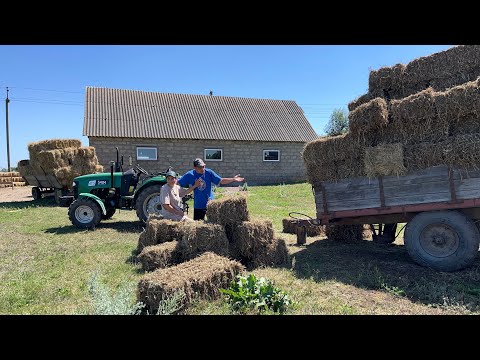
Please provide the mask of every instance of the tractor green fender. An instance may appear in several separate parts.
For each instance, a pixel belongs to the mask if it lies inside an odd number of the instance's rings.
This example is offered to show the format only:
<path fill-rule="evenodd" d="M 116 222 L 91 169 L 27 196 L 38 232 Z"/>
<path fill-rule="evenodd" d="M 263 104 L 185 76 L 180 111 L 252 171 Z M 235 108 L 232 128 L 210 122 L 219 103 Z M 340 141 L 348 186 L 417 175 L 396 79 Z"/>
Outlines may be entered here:
<path fill-rule="evenodd" d="M 106 210 L 105 206 L 103 202 L 98 196 L 88 193 L 82 193 L 80 194 L 79 194 L 78 198 L 86 197 L 94 199 L 97 202 L 101 208 L 102 209 L 103 215 L 106 215 Z"/>

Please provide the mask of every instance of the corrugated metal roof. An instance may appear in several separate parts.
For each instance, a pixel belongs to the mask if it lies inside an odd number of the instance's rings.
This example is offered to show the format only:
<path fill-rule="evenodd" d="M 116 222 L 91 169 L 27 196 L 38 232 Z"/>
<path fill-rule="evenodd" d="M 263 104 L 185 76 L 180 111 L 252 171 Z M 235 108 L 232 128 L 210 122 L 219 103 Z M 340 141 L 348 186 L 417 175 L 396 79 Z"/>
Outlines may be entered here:
<path fill-rule="evenodd" d="M 293 101 L 202 95 L 196 95 L 165 93 L 91 87 L 86 87 L 83 136 L 114 137 L 192 139 L 299 142 L 306 142 L 316 139 L 317 135 L 304 115 L 303 110 Z"/>

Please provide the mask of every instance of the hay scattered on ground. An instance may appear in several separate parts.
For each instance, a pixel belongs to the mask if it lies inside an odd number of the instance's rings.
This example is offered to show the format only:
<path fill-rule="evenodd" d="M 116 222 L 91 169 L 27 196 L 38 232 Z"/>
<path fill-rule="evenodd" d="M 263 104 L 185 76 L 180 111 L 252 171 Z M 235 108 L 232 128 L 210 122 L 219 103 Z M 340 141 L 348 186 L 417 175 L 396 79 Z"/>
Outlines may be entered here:
<path fill-rule="evenodd" d="M 206 216 L 209 223 L 219 224 L 223 226 L 249 220 L 249 216 L 246 197 L 241 195 L 237 195 L 235 196 L 225 196 L 219 199 L 216 199 L 208 202 Z"/>
<path fill-rule="evenodd" d="M 372 178 L 380 176 L 399 176 L 407 174 L 407 170 L 404 165 L 403 145 L 400 143 L 396 143 L 392 144 L 382 144 L 375 147 L 367 147 L 365 150 L 365 155 L 364 159 L 365 165 L 365 172 L 367 177 Z"/>
<path fill-rule="evenodd" d="M 305 225 L 307 234 L 307 236 L 311 237 L 320 236 L 325 236 L 325 226 L 323 225 L 313 225 L 309 223 Z M 297 233 L 298 221 L 294 219 L 290 218 L 284 218 L 286 219 L 282 219 L 283 228 L 283 232 L 286 233 L 295 234 Z"/>
<path fill-rule="evenodd" d="M 189 260 L 204 252 L 210 251 L 223 256 L 228 256 L 229 252 L 229 242 L 226 236 L 224 228 L 217 224 L 212 224 L 201 221 L 196 221 L 194 222 L 181 222 L 182 226 L 181 229 L 182 233 L 179 242 L 179 249 L 182 255 L 182 260 Z"/>
<path fill-rule="evenodd" d="M 364 229 L 363 225 L 358 225 L 326 225 L 326 234 L 329 240 L 343 242 L 349 242 L 363 240 L 363 235 Z"/>
<path fill-rule="evenodd" d="M 178 241 L 170 241 L 162 244 L 150 246 L 145 247 L 137 257 L 138 261 L 142 264 L 142 269 L 146 271 L 150 271 L 154 270 L 158 268 L 164 268 L 179 263 L 181 258 L 181 254 L 178 248 Z"/>
<path fill-rule="evenodd" d="M 160 301 L 170 296 L 178 291 L 183 291 L 185 295 L 183 302 L 183 308 L 187 306 L 196 298 L 203 299 L 215 299 L 221 296 L 219 288 L 228 288 L 232 280 L 239 274 L 245 272 L 245 267 L 240 263 L 210 252 L 207 252 L 189 261 L 174 266 L 156 270 L 150 273 L 145 274 L 139 281 L 137 294 L 137 299 L 145 304 L 150 313 L 155 313 L 159 306 Z"/>

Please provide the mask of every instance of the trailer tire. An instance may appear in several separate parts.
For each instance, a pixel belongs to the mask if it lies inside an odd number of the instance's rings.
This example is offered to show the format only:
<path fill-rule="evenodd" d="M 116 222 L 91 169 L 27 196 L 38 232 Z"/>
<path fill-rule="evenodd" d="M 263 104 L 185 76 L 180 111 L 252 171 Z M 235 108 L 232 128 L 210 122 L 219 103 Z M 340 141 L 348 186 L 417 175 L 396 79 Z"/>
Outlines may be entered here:
<path fill-rule="evenodd" d="M 140 221 L 146 222 L 150 213 L 160 214 L 161 209 L 160 194 L 160 189 L 162 185 L 158 186 L 154 185 L 141 190 L 136 201 L 136 212 L 138 217 Z"/>
<path fill-rule="evenodd" d="M 42 199 L 41 198 L 42 193 L 38 187 L 32 187 L 32 196 L 34 200 Z"/>
<path fill-rule="evenodd" d="M 95 228 L 100 222 L 102 218 L 102 211 L 100 207 L 96 202 L 96 201 L 90 198 L 79 198 L 74 201 L 69 207 L 68 214 L 71 221 L 77 228 L 84 229 Z"/>
<path fill-rule="evenodd" d="M 406 225 L 405 232 L 404 243 L 411 258 L 420 265 L 432 268 L 439 271 L 455 271 L 460 270 L 469 266 L 473 263 L 478 253 L 480 241 L 480 232 L 472 220 L 465 215 L 457 211 L 440 211 L 424 212 L 417 215 Z"/>

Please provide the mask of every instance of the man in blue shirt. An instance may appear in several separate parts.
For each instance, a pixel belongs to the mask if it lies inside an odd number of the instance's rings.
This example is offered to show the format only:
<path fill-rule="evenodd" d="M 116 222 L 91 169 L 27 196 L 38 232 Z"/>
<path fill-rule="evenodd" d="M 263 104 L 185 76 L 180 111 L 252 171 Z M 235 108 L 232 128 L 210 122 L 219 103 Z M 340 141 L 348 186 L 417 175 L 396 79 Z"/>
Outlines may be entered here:
<path fill-rule="evenodd" d="M 236 175 L 232 178 L 222 178 L 212 170 L 205 167 L 205 163 L 202 159 L 198 158 L 194 160 L 194 169 L 187 172 L 178 180 L 178 184 L 183 187 L 188 187 L 194 184 L 198 178 L 202 182 L 194 191 L 194 220 L 204 220 L 208 201 L 214 199 L 214 195 L 212 189 L 212 182 L 214 185 L 227 184 L 234 182 L 243 182 L 244 178 L 240 177 L 240 174 Z"/>

